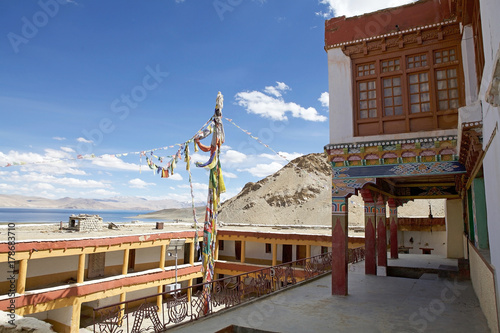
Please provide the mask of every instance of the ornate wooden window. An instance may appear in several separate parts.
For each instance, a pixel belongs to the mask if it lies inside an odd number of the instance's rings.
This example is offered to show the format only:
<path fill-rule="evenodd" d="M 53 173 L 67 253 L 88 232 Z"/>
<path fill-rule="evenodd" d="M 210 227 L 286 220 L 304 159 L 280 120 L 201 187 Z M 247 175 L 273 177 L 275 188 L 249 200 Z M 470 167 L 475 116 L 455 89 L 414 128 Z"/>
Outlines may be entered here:
<path fill-rule="evenodd" d="M 393 52 L 380 52 L 373 56 L 360 55 L 353 59 L 354 79 L 354 104 L 355 136 L 389 134 L 457 128 L 458 108 L 464 104 L 463 82 L 461 68 L 461 58 L 459 45 L 460 39 L 443 42 L 435 42 L 428 45 L 400 50 Z"/>

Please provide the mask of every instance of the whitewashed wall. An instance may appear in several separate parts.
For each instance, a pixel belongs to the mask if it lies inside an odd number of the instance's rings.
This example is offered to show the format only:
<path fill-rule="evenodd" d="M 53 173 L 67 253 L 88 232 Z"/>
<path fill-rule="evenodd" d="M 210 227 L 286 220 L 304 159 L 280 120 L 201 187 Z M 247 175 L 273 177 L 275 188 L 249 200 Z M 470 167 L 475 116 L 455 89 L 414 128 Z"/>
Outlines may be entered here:
<path fill-rule="evenodd" d="M 53 257 L 28 260 L 27 278 L 43 275 L 47 275 L 60 273 L 67 272 L 77 271 L 78 269 L 79 256 L 75 255 L 73 256 Z"/>
<path fill-rule="evenodd" d="M 159 246 L 157 247 L 142 248 L 136 249 L 135 260 L 135 264 L 139 264 L 155 262 L 159 262 L 160 258 L 161 251 L 161 247 Z M 183 255 L 182 246 L 178 251 L 178 259 L 183 259 Z M 166 256 L 167 260 L 172 258 Z"/>
<path fill-rule="evenodd" d="M 434 255 L 438 255 L 446 257 L 447 253 L 447 244 L 446 246 L 447 236 L 446 231 L 435 231 L 431 232 L 423 231 L 402 231 L 404 242 L 404 246 L 409 247 L 413 247 L 413 249 L 410 249 L 410 254 L 422 254 L 421 247 L 429 248 L 433 248 L 432 253 Z M 410 238 L 413 238 L 413 243 L 414 244 L 410 243 Z M 399 244 L 399 246 L 403 245 L 403 244 Z"/>

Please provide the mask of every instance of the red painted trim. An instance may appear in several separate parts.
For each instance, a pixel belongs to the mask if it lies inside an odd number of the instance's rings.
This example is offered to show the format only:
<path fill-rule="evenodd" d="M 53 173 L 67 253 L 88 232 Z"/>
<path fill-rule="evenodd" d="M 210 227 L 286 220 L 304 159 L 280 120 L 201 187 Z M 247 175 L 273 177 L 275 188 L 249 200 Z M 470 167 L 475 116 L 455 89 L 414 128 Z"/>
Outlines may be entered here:
<path fill-rule="evenodd" d="M 389 8 L 358 16 L 347 18 L 344 16 L 333 18 L 325 22 L 325 46 L 367 38 L 405 30 L 443 22 L 449 19 L 452 19 L 454 15 L 451 11 L 449 0 L 422 0 L 414 3 L 393 8 Z"/>
<path fill-rule="evenodd" d="M 31 251 L 34 249 L 39 250 L 50 250 L 76 248 L 96 247 L 117 245 L 125 243 L 133 243 L 146 242 L 154 240 L 162 240 L 176 238 L 194 238 L 194 231 L 181 231 L 179 232 L 168 232 L 143 235 L 137 235 L 113 237 L 91 238 L 68 240 L 38 240 L 16 243 L 16 252 Z M 8 243 L 0 243 L 0 253 L 8 252 Z M 198 232 L 199 237 L 203 237 L 203 231 Z"/>
<path fill-rule="evenodd" d="M 378 237 L 377 241 L 378 257 L 378 266 L 385 267 L 387 267 L 387 244 L 386 223 L 386 218 L 384 217 L 380 217 L 378 218 L 377 229 Z"/>
<path fill-rule="evenodd" d="M 365 274 L 376 275 L 376 235 L 373 221 L 370 216 L 367 220 L 365 231 Z"/>
<path fill-rule="evenodd" d="M 348 273 L 347 269 L 348 265 L 347 248 L 347 236 L 345 231 L 342 227 L 340 217 L 336 217 L 335 225 L 332 231 L 332 295 L 347 295 L 348 291 Z"/>
<path fill-rule="evenodd" d="M 395 217 L 391 217 L 390 229 L 390 233 L 391 253 L 391 258 L 394 259 L 398 259 L 398 239 L 397 234 L 398 228 Z"/>

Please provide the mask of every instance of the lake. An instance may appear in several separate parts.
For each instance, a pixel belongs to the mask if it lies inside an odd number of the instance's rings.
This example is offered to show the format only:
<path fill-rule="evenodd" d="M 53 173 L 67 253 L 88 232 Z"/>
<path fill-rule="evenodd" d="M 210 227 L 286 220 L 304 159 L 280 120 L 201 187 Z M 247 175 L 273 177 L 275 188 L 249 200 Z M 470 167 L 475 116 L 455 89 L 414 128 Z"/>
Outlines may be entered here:
<path fill-rule="evenodd" d="M 64 223 L 68 222 L 69 216 L 73 214 L 96 214 L 102 217 L 104 222 L 117 222 L 121 223 L 126 222 L 130 222 L 137 219 L 132 216 L 149 213 L 151 211 L 137 211 L 115 210 L 96 210 L 74 209 L 44 209 L 22 208 L 0 208 L 0 223 L 12 222 L 21 223 L 30 223 L 49 222 L 58 223 L 62 221 Z M 143 221 L 147 222 L 148 220 Z"/>

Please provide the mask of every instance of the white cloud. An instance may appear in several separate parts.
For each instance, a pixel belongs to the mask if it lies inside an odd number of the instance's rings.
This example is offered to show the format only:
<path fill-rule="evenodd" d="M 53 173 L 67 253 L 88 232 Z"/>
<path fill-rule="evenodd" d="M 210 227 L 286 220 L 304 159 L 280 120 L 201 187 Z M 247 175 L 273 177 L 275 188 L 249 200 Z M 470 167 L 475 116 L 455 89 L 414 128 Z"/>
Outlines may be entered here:
<path fill-rule="evenodd" d="M 90 197 L 104 197 L 117 196 L 121 194 L 119 192 L 111 191 L 103 189 L 96 189 L 98 190 L 94 190 L 87 193 Z"/>
<path fill-rule="evenodd" d="M 293 102 L 285 102 L 280 93 L 290 89 L 287 85 L 281 82 L 277 82 L 277 86 L 273 87 L 265 87 L 265 93 L 258 91 L 239 92 L 235 96 L 237 104 L 245 108 L 247 112 L 259 115 L 265 118 L 269 118 L 275 120 L 288 120 L 286 113 L 291 113 L 292 117 L 299 118 L 309 121 L 326 121 L 327 117 L 319 114 L 315 108 L 311 107 L 305 108 Z"/>
<path fill-rule="evenodd" d="M 53 190 L 56 188 L 52 185 L 47 183 L 39 183 L 35 185 L 34 188 L 40 190 Z"/>
<path fill-rule="evenodd" d="M 285 92 L 286 90 L 290 90 L 289 86 L 282 82 L 278 82 L 277 80 L 277 86 L 266 86 L 264 90 L 267 94 L 273 95 L 276 97 L 280 97 L 282 96 L 281 92 Z"/>
<path fill-rule="evenodd" d="M 280 151 L 279 153 L 278 151 L 279 156 L 275 154 L 269 154 L 265 153 L 258 155 L 261 157 L 265 158 L 285 164 L 292 160 L 296 158 L 304 155 L 305 154 L 295 152 L 293 153 L 284 152 Z"/>
<path fill-rule="evenodd" d="M 328 110 L 329 106 L 329 93 L 327 92 L 323 92 L 318 99 L 323 107 L 327 108 Z"/>
<path fill-rule="evenodd" d="M 319 3 L 327 6 L 326 11 L 322 11 L 315 13 L 318 15 L 326 18 L 343 16 L 350 17 L 372 12 L 382 9 L 399 6 L 413 2 L 415 1 L 410 0 L 339 0 L 320 0 Z"/>
<path fill-rule="evenodd" d="M 102 167 L 106 169 L 115 169 L 122 170 L 135 171 L 139 172 L 140 168 L 138 164 L 129 163 L 125 162 L 122 160 L 113 155 L 103 155 L 103 156 L 96 158 L 92 160 L 92 164 L 95 165 Z"/>
<path fill-rule="evenodd" d="M 228 178 L 238 178 L 238 176 L 236 174 L 229 172 L 223 170 L 222 172 L 223 176 L 223 177 Z"/>
<path fill-rule="evenodd" d="M 148 183 L 138 178 L 134 178 L 136 179 L 133 179 L 128 182 L 130 187 L 133 188 L 145 188 L 149 186 L 154 186 L 157 184 L 153 183 Z"/>
<path fill-rule="evenodd" d="M 178 173 L 171 174 L 169 178 L 168 179 L 179 181 L 183 180 L 183 178 L 181 174 L 177 172 Z"/>
<path fill-rule="evenodd" d="M 228 164 L 239 164 L 245 162 L 247 158 L 248 157 L 244 154 L 235 150 L 227 150 L 221 157 L 221 162 L 223 165 Z"/>
<path fill-rule="evenodd" d="M 64 137 L 53 137 L 52 139 L 59 141 L 63 141 L 67 139 Z"/>
<path fill-rule="evenodd" d="M 208 190 L 208 184 L 202 183 L 193 182 L 192 185 L 194 190 Z M 185 184 L 181 185 L 178 185 L 178 188 L 182 188 L 189 189 L 191 185 Z"/>
<path fill-rule="evenodd" d="M 72 153 L 76 151 L 75 150 L 69 147 L 60 147 L 60 149 L 68 153 Z"/>
<path fill-rule="evenodd" d="M 52 175 L 42 174 L 37 172 L 33 172 L 25 173 L 21 174 L 17 172 L 12 172 L 9 174 L 0 176 L 0 180 L 7 181 L 13 183 L 18 183 L 22 184 L 31 183 L 43 183 L 63 185 L 67 188 L 109 188 L 110 186 L 107 182 L 94 180 L 86 180 L 69 177 L 56 177 Z"/>
<path fill-rule="evenodd" d="M 81 137 L 77 138 L 78 143 L 79 142 L 86 143 L 93 143 L 93 142 L 92 140 L 88 140 L 82 137 Z"/>
<path fill-rule="evenodd" d="M 237 170 L 240 171 L 246 171 L 253 175 L 253 176 L 260 177 L 265 177 L 279 170 L 283 167 L 280 163 L 276 162 L 273 162 L 269 164 L 258 164 L 254 167 L 243 169 Z"/>

